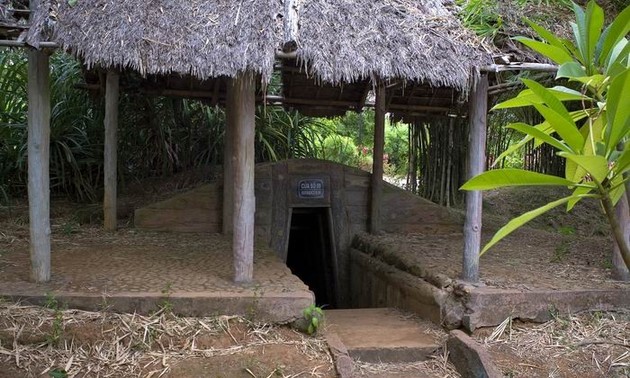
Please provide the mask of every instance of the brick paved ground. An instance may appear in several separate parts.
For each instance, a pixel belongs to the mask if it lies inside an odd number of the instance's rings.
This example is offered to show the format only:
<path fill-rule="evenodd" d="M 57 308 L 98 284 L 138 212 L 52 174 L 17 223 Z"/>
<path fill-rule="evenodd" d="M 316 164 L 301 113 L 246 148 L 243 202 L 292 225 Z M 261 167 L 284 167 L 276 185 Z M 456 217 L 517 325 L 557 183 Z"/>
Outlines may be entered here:
<path fill-rule="evenodd" d="M 61 227 L 53 228 L 52 261 L 52 278 L 48 284 L 36 284 L 29 281 L 30 263 L 28 247 L 28 229 L 24 225 L 0 236 L 0 295 L 9 296 L 17 295 L 35 296 L 50 293 L 57 295 L 93 296 L 162 297 L 166 296 L 187 298 L 200 297 L 216 297 L 225 299 L 261 297 L 267 296 L 297 298 L 299 303 L 297 307 L 303 308 L 304 300 L 311 297 L 307 287 L 268 249 L 258 246 L 255 251 L 254 282 L 244 285 L 237 285 L 232 282 L 231 240 L 216 234 L 180 234 L 141 232 L 131 229 L 123 229 L 116 233 L 106 233 L 96 227 L 78 228 L 71 233 Z"/>

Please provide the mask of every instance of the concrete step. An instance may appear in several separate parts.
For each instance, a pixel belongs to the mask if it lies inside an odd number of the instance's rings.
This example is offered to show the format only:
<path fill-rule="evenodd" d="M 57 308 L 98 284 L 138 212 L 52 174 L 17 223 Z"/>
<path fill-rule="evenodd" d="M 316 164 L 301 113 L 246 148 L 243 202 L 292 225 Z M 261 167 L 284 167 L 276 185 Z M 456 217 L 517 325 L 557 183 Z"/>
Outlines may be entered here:
<path fill-rule="evenodd" d="M 435 351 L 440 347 L 435 335 L 426 331 L 436 328 L 433 324 L 418 319 L 391 308 L 372 308 L 365 309 L 325 310 L 325 333 L 334 333 L 347 349 L 349 354 L 353 359 L 371 363 L 383 362 L 387 363 L 424 361 Z"/>

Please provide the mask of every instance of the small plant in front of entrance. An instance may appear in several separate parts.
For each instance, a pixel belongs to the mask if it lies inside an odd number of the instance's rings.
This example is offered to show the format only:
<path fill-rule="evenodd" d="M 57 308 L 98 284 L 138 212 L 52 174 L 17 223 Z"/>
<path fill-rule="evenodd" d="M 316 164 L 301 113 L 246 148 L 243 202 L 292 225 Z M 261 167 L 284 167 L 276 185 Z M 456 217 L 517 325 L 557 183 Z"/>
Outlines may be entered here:
<path fill-rule="evenodd" d="M 63 322 L 64 322 L 62 309 L 59 302 L 52 293 L 47 293 L 45 301 L 44 306 L 45 307 L 54 311 L 52 324 L 50 331 L 46 337 L 46 343 L 49 345 L 58 345 L 62 337 L 63 333 Z"/>
<path fill-rule="evenodd" d="M 316 334 L 318 330 L 322 325 L 324 321 L 324 314 L 322 308 L 315 305 L 316 304 L 312 304 L 303 310 L 303 315 L 305 322 L 305 326 L 302 331 L 307 333 L 308 335 L 312 335 Z"/>

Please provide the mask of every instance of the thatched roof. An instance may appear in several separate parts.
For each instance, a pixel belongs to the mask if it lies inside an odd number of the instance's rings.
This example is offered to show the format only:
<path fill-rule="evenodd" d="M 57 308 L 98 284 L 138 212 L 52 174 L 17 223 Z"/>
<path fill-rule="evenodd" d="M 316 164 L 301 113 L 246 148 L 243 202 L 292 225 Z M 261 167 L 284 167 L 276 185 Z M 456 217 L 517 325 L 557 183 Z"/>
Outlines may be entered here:
<path fill-rule="evenodd" d="M 490 63 L 489 57 L 482 53 L 478 39 L 470 32 L 464 29 L 456 18 L 443 5 L 441 0 L 307 0 L 301 3 L 298 58 L 307 64 L 310 72 L 322 80 L 331 83 L 351 82 L 366 78 L 403 79 L 425 83 L 433 87 L 450 87 L 466 92 L 468 88 L 471 68 Z"/>
<path fill-rule="evenodd" d="M 222 76 L 234 76 L 239 72 L 251 70 L 268 79 L 273 72 L 274 54 L 281 41 L 281 6 L 278 0 L 207 1 L 203 0 L 169 1 L 91 0 L 78 0 L 72 7 L 67 0 L 49 1 L 55 20 L 51 39 L 80 57 L 89 66 L 95 65 L 105 67 L 117 66 L 136 70 L 143 74 L 163 74 L 170 73 L 191 74 L 200 79 Z M 32 34 L 38 33 L 41 22 L 32 29 Z M 37 14 L 48 13 L 45 8 Z"/>
<path fill-rule="evenodd" d="M 65 0 L 47 0 L 55 20 L 51 39 L 80 57 L 89 65 L 130 67 L 144 74 L 176 73 L 191 74 L 201 79 L 216 76 L 232 76 L 249 68 L 268 79 L 273 71 L 274 54 L 283 44 L 283 20 L 288 17 L 282 0 L 148 1 L 102 0 L 79 0 L 72 6 Z M 298 8 L 298 59 L 308 66 L 308 71 L 320 80 L 333 84 L 346 83 L 373 78 L 414 80 L 436 86 L 446 86 L 466 90 L 471 68 L 488 62 L 478 49 L 479 44 L 458 22 L 438 0 L 295 0 Z M 31 40 L 37 41 L 43 22 L 38 17 L 31 33 Z M 38 15 L 46 12 L 45 6 Z"/>

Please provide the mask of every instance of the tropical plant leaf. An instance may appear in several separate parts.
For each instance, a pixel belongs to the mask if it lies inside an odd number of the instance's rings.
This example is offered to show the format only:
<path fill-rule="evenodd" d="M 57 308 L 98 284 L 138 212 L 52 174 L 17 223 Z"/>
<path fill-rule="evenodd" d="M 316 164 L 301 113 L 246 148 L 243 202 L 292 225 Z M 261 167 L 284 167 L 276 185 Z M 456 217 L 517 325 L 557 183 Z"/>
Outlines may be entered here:
<path fill-rule="evenodd" d="M 581 64 L 575 61 L 571 61 L 563 64 L 559 67 L 556 77 L 556 79 L 561 78 L 569 78 L 569 79 L 587 76 L 586 72 Z"/>
<path fill-rule="evenodd" d="M 553 137 L 548 133 L 544 132 L 537 128 L 531 126 L 524 123 L 513 123 L 506 126 L 507 127 L 518 131 L 522 133 L 532 137 L 536 140 L 539 140 L 552 146 L 556 148 L 561 151 L 570 152 L 572 151 L 567 145 Z"/>
<path fill-rule="evenodd" d="M 585 170 L 597 183 L 601 183 L 608 175 L 609 171 L 608 162 L 603 156 L 596 155 L 592 156 L 578 155 L 564 152 L 560 152 L 559 155 L 565 158 L 574 162 Z"/>
<path fill-rule="evenodd" d="M 554 129 L 570 148 L 574 151 L 580 151 L 584 144 L 584 140 L 577 127 L 571 118 L 568 120 L 559 113 L 549 107 L 542 105 L 535 105 L 535 107 L 538 111 L 545 119 L 549 123 L 550 127 Z"/>
<path fill-rule="evenodd" d="M 535 104 L 541 104 L 545 101 L 542 99 L 530 89 L 525 89 L 518 94 L 520 95 L 502 102 L 494 106 L 491 110 L 514 108 L 532 106 Z M 591 101 L 591 98 L 581 93 L 581 92 L 570 89 L 563 86 L 556 86 L 547 90 L 560 101 Z"/>
<path fill-rule="evenodd" d="M 520 42 L 555 62 L 555 63 L 560 65 L 574 60 L 565 49 L 554 46 L 544 42 L 537 41 L 533 39 L 525 37 L 514 37 L 513 39 Z"/>
<path fill-rule="evenodd" d="M 498 169 L 484 172 L 479 175 L 472 178 L 465 183 L 461 188 L 463 190 L 486 190 L 495 189 L 503 187 L 524 186 L 573 186 L 575 183 L 564 178 L 520 169 L 515 169 L 507 168 L 505 169 Z"/>
<path fill-rule="evenodd" d="M 575 198 L 569 200 L 567 204 L 567 208 L 566 211 L 568 212 L 572 210 L 577 203 L 581 200 L 582 196 L 587 194 L 594 190 L 598 189 L 594 183 L 592 187 L 584 186 L 576 187 L 573 192 L 572 197 L 574 197 Z"/>
<path fill-rule="evenodd" d="M 601 51 L 599 55 L 599 63 L 606 66 L 610 66 L 611 52 L 620 41 L 625 38 L 630 31 L 630 6 L 627 6 L 603 32 L 601 38 Z"/>
<path fill-rule="evenodd" d="M 549 203 L 536 209 L 525 213 L 509 221 L 507 224 L 497 231 L 493 237 L 484 247 L 480 254 L 481 256 L 489 249 L 501 240 L 526 223 L 552 209 L 566 203 L 571 200 L 578 200 L 586 196 L 573 196 L 573 195 Z"/>
<path fill-rule="evenodd" d="M 546 29 L 532 21 L 526 18 L 525 21 L 533 30 L 535 30 L 539 37 L 540 37 L 553 46 L 563 50 L 571 57 L 571 52 L 562 40 Z"/>
<path fill-rule="evenodd" d="M 606 138 L 607 155 L 613 151 L 621 140 L 630 134 L 630 108 L 629 104 L 630 84 L 630 70 L 625 70 L 625 72 L 619 75 L 612 80 L 608 91 L 607 104 L 608 126 L 608 132 Z"/>

